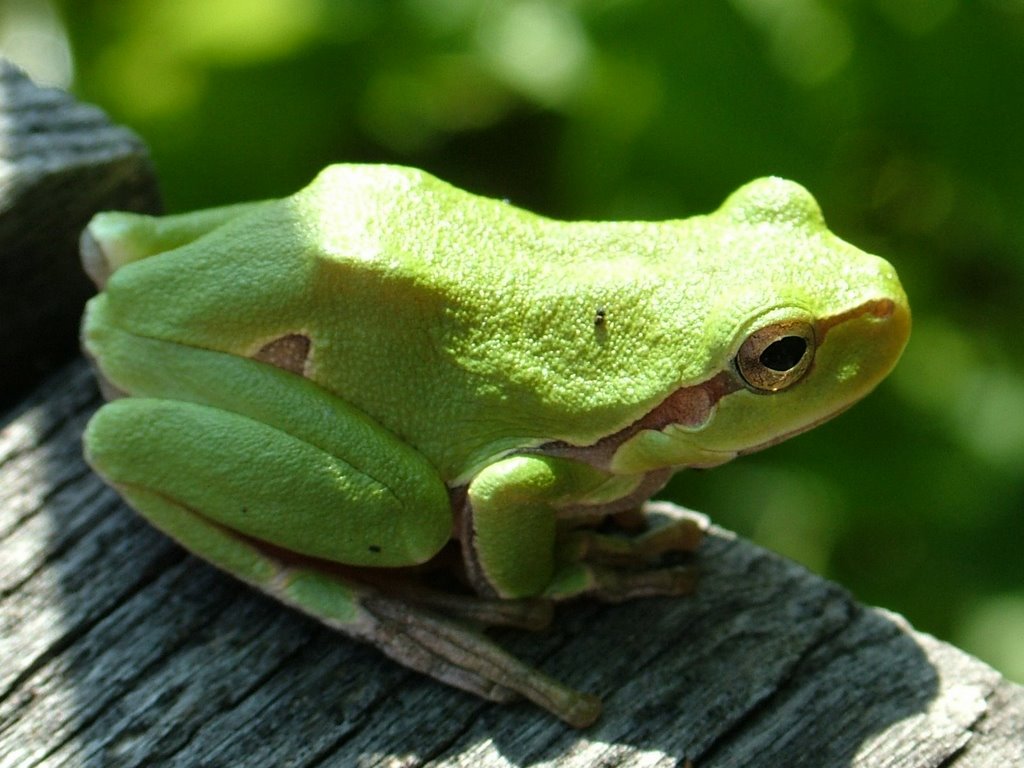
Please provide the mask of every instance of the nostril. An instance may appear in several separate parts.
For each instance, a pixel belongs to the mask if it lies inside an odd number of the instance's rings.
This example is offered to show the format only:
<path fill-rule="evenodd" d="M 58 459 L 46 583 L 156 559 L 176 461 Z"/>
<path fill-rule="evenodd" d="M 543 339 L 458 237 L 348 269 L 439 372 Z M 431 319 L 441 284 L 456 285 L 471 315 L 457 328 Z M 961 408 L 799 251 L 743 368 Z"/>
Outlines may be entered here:
<path fill-rule="evenodd" d="M 887 299 L 874 302 L 871 312 L 874 316 L 883 319 L 890 317 L 895 312 L 895 304 L 892 300 Z"/>

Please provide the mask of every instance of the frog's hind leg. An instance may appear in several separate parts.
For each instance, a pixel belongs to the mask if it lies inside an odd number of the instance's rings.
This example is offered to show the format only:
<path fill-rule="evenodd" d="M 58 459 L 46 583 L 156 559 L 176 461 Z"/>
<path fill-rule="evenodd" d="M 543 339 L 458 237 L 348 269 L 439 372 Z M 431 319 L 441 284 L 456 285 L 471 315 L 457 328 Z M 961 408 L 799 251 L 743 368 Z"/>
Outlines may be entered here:
<path fill-rule="evenodd" d="M 576 727 L 585 727 L 597 719 L 601 708 L 598 698 L 571 689 L 515 658 L 476 630 L 435 614 L 417 604 L 384 594 L 372 586 L 342 572 L 322 571 L 308 565 L 288 563 L 270 548 L 219 525 L 154 491 L 120 485 L 118 489 L 128 502 L 156 526 L 196 554 L 268 594 L 350 637 L 368 642 L 403 665 L 493 702 L 507 702 L 522 696 Z"/>
<path fill-rule="evenodd" d="M 433 598 L 376 588 L 370 575 L 404 571 L 429 562 L 452 537 L 452 510 L 447 488 L 425 458 L 367 416 L 310 381 L 266 364 L 226 354 L 118 333 L 103 360 L 134 395 L 107 404 L 94 415 L 83 438 L 88 461 L 136 510 L 200 557 L 344 633 L 371 643 L 402 663 L 483 697 L 503 701 L 519 693 L 577 727 L 590 724 L 600 711 L 597 700 L 558 683 L 511 656 L 468 625 L 440 616 L 428 606 Z M 482 601 L 471 601 L 453 614 L 499 616 Z"/>

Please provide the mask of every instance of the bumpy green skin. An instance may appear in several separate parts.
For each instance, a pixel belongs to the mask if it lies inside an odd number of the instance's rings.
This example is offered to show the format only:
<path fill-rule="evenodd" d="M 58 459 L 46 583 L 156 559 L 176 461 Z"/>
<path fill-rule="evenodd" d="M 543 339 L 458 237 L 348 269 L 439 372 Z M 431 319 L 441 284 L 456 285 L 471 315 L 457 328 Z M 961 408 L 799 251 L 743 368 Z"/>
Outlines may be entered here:
<path fill-rule="evenodd" d="M 816 316 L 834 314 L 877 294 L 903 296 L 894 272 L 886 262 L 866 255 L 830 234 L 813 199 L 798 186 L 778 179 L 757 181 L 734 194 L 717 214 L 667 223 L 566 223 L 547 220 L 498 201 L 478 198 L 413 169 L 365 166 L 329 167 L 304 191 L 232 220 L 171 257 L 141 263 L 106 288 L 111 322 L 145 336 L 248 356 L 276 336 L 299 331 L 314 338 L 310 378 L 375 418 L 425 455 L 446 481 L 464 480 L 502 452 L 554 440 L 585 446 L 630 424 L 675 390 L 721 369 L 744 331 L 773 309 L 790 304 Z M 605 326 L 595 327 L 596 310 L 605 309 Z"/>
<path fill-rule="evenodd" d="M 85 265 L 104 291 L 90 302 L 83 325 L 83 343 L 107 383 L 130 397 L 101 408 L 84 437 L 88 459 L 137 509 L 202 556 L 355 635 L 386 645 L 387 629 L 365 612 L 367 575 L 323 581 L 314 568 L 282 566 L 283 551 L 353 566 L 385 569 L 429 561 L 453 536 L 460 541 L 470 583 L 483 595 L 506 598 L 594 593 L 609 596 L 683 591 L 679 582 L 626 582 L 587 562 L 565 534 L 640 502 L 677 468 L 718 464 L 816 424 L 869 392 L 894 365 L 910 331 L 907 302 L 892 267 L 831 235 L 811 195 L 794 183 L 766 178 L 742 187 L 711 215 L 666 222 L 561 223 L 455 189 L 421 171 L 390 166 L 333 166 L 293 197 L 161 219 L 113 213 L 98 216 L 87 231 Z M 812 367 L 796 385 L 769 394 L 742 384 L 733 359 L 746 338 L 760 327 L 791 319 L 815 326 L 821 336 Z M 384 647 L 392 656 L 481 694 L 515 689 L 577 724 L 593 718 L 592 702 L 533 678 L 521 688 L 509 683 L 512 671 L 496 676 L 455 658 L 448 678 L 404 649 Z M 675 394 L 717 380 L 734 382 L 699 420 L 628 429 Z M 265 350 L 281 340 L 303 340 L 297 363 L 268 365 Z M 630 550 L 638 561 L 651 562 L 672 544 L 648 542 Z M 587 546 L 618 547 L 593 535 Z"/>

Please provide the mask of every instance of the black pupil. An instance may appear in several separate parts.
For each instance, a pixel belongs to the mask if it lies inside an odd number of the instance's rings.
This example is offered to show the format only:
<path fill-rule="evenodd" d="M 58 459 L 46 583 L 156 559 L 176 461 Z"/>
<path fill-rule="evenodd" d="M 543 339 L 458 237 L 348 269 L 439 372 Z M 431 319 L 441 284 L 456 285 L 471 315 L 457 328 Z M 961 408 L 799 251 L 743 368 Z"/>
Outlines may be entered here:
<path fill-rule="evenodd" d="M 807 340 L 799 336 L 786 336 L 774 342 L 764 349 L 759 357 L 760 362 L 767 368 L 780 372 L 788 371 L 797 365 L 803 357 L 807 348 Z"/>

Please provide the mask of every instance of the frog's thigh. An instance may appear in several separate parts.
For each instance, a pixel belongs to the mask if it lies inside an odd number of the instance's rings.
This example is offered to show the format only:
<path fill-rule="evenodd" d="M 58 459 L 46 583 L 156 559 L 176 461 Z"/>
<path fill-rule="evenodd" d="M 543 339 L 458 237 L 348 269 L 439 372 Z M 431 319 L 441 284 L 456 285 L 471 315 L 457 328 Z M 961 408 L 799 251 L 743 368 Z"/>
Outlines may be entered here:
<path fill-rule="evenodd" d="M 203 552 L 202 532 L 188 531 L 191 520 L 199 519 L 289 551 L 353 565 L 398 566 L 422 562 L 434 555 L 450 536 L 450 515 L 447 498 L 441 482 L 422 488 L 392 488 L 383 467 L 361 468 L 351 456 L 343 458 L 260 420 L 197 403 L 151 398 L 127 398 L 104 405 L 89 424 L 84 437 L 87 459 L 98 472 L 129 499 L 135 498 L 138 511 L 197 553 L 234 573 L 238 570 L 220 557 L 221 547 Z M 157 496 L 193 514 L 168 527 L 159 509 L 144 501 Z M 370 446 L 355 446 L 351 452 L 356 458 L 370 452 Z"/>

